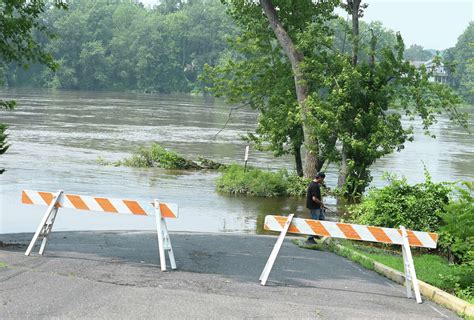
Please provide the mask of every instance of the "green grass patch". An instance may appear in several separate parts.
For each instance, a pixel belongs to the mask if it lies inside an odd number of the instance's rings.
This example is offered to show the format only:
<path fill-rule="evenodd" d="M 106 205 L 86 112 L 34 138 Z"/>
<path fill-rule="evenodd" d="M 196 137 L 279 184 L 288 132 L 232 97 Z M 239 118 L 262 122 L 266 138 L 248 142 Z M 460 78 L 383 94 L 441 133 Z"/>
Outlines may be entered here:
<path fill-rule="evenodd" d="M 6 263 L 2 262 L 0 262 L 0 268 L 7 268 L 8 266 Z"/>
<path fill-rule="evenodd" d="M 246 195 L 262 197 L 297 196 L 301 197 L 305 195 L 307 186 L 309 181 L 294 174 L 290 174 L 287 170 L 282 170 L 275 172 L 253 168 L 245 168 L 239 165 L 233 164 L 222 171 L 222 175 L 216 180 L 216 187 L 219 192 L 227 193 L 233 195 Z"/>
<path fill-rule="evenodd" d="M 418 254 L 415 251 L 413 258 L 418 279 L 437 287 L 471 303 L 474 303 L 474 269 L 472 265 L 449 265 L 447 258 L 432 254 Z M 341 241 L 340 243 L 346 250 L 341 250 L 340 254 L 353 260 L 360 263 L 361 265 L 366 266 L 367 262 L 362 263 L 358 260 L 365 260 L 359 257 L 352 257 L 350 251 L 354 251 L 371 259 L 401 272 L 404 272 L 403 259 L 401 253 L 371 246 L 365 246 L 349 241 Z M 373 269 L 373 264 L 368 263 L 369 269 Z"/>

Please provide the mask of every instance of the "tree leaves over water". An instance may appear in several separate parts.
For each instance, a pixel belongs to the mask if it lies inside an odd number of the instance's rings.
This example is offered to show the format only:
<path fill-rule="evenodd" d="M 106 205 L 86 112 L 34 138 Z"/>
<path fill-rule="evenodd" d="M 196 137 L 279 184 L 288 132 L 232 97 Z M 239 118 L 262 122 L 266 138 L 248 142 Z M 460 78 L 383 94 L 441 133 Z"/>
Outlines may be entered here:
<path fill-rule="evenodd" d="M 40 17 L 47 5 L 59 9 L 66 9 L 65 1 L 59 0 L 52 2 L 48 2 L 44 0 L 2 0 L 0 3 L 0 84 L 4 83 L 2 77 L 6 68 L 7 64 L 12 63 L 22 68 L 27 68 L 30 63 L 38 63 L 44 65 L 52 70 L 57 68 L 52 56 L 45 50 L 34 35 L 32 31 L 36 31 L 38 37 L 47 38 L 51 36 L 47 31 L 47 28 Z M 4 154 L 9 148 L 6 131 L 7 125 L 0 123 L 0 155 Z M 0 109 L 12 110 L 15 106 L 17 102 L 0 99 Z M 6 170 L 0 168 L 0 175 Z"/>
<path fill-rule="evenodd" d="M 227 48 L 226 38 L 234 32 L 235 28 L 231 20 L 225 13 L 225 9 L 217 0 L 181 2 L 165 1 L 160 5 L 152 9 L 125 1 L 108 1 L 76 0 L 71 3 L 68 11 L 51 8 L 45 11 L 42 17 L 48 30 L 56 35 L 55 40 L 50 40 L 36 33 L 36 38 L 52 55 L 59 65 L 59 70 L 51 70 L 39 65 L 34 65 L 26 72 L 18 64 L 12 64 L 7 75 L 7 84 L 13 86 L 29 85 L 55 88 L 96 90 L 105 89 L 119 90 L 123 89 L 150 92 L 189 92 L 198 88 L 197 76 L 201 71 L 204 64 L 214 65 L 219 57 Z"/>

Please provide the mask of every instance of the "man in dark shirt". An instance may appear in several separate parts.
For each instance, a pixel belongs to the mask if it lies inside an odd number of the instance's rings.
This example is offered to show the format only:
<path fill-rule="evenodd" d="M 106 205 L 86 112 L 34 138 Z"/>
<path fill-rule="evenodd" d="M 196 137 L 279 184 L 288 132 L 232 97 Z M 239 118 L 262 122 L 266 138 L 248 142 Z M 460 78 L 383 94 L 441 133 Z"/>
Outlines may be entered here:
<path fill-rule="evenodd" d="M 311 218 L 315 220 L 325 220 L 325 206 L 322 200 L 321 194 L 321 190 L 320 186 L 324 183 L 325 176 L 325 172 L 318 172 L 313 179 L 309 185 L 307 190 L 306 201 L 306 207 L 310 210 Z M 316 243 L 315 240 L 316 236 L 310 236 L 307 240 L 307 244 L 312 244 Z"/>

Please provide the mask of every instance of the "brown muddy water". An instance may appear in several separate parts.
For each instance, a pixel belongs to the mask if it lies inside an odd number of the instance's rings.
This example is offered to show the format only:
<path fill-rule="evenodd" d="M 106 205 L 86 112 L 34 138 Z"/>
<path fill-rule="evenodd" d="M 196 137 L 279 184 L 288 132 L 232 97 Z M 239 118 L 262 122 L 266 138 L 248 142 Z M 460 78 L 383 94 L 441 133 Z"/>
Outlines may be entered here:
<path fill-rule="evenodd" d="M 253 110 L 234 111 L 225 129 L 216 136 L 227 120 L 230 108 L 221 101 L 183 95 L 152 95 L 125 93 L 35 90 L 22 89 L 12 90 L 2 89 L 0 95 L 1 99 L 15 99 L 19 106 L 13 111 L 0 111 L 0 121 L 9 125 L 9 139 L 11 146 L 8 152 L 0 157 L 0 168 L 8 169 L 0 178 L 0 233 L 33 232 L 46 208 L 22 205 L 20 199 L 22 189 L 49 191 L 63 190 L 67 193 L 135 199 L 148 201 L 155 198 L 180 205 L 180 218 L 168 221 L 170 230 L 180 231 L 256 233 L 265 215 L 294 213 L 305 217 L 304 199 L 234 197 L 216 193 L 214 182 L 218 175 L 215 171 L 175 171 L 160 169 L 137 169 L 124 167 L 102 166 L 97 163 L 98 156 L 112 161 L 122 159 L 139 146 L 156 142 L 187 157 L 196 158 L 201 155 L 222 163 L 243 162 L 245 143 L 239 137 L 254 129 L 257 115 Z M 435 181 L 474 180 L 474 139 L 464 130 L 451 124 L 442 116 L 432 131 L 438 139 L 425 136 L 416 122 L 416 142 L 408 143 L 404 150 L 379 160 L 372 169 L 374 177 L 373 186 L 383 186 L 382 173 L 388 171 L 405 177 L 411 182 L 423 182 L 423 165 L 427 168 Z M 61 209 L 54 230 L 151 230 L 155 229 L 154 218 L 138 217 Z M 274 158 L 271 153 L 250 151 L 249 165 L 268 169 L 293 168 L 292 157 Z M 329 167 L 326 181 L 329 187 L 334 187 L 337 180 L 336 167 Z M 328 199 L 329 205 L 335 205 L 335 199 Z"/>

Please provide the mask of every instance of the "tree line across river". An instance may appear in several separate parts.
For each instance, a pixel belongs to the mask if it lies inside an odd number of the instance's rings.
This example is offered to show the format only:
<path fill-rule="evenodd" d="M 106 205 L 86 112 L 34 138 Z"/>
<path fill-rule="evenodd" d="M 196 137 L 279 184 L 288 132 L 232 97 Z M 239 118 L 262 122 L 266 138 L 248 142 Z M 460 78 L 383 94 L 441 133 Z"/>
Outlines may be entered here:
<path fill-rule="evenodd" d="M 32 64 L 25 70 L 25 64 L 10 63 L 4 66 L 5 86 L 27 86 L 89 90 L 130 90 L 165 93 L 201 91 L 203 85 L 198 78 L 206 64 L 214 66 L 230 55 L 236 55 L 227 41 L 240 33 L 239 27 L 226 12 L 226 7 L 219 0 L 187 1 L 164 1 L 152 8 L 128 1 L 108 1 L 76 0 L 70 2 L 67 11 L 53 6 L 46 8 L 40 17 L 47 31 L 56 36 L 49 38 L 43 32 L 35 31 L 35 38 L 54 58 L 59 68 L 52 70 L 43 64 Z M 472 80 L 474 76 L 474 61 L 468 57 L 472 55 L 474 39 L 474 25 L 472 22 L 460 37 L 456 46 L 442 52 L 450 77 L 450 84 L 462 94 L 469 102 L 473 102 L 472 89 Z M 370 36 L 369 29 L 373 29 L 378 38 L 378 47 L 396 44 L 396 34 L 378 22 L 368 24 L 361 21 L 361 42 L 369 43 Z M 327 23 L 334 31 L 334 45 L 339 51 L 351 52 L 346 19 L 340 18 Z M 405 50 L 405 58 L 414 61 L 427 61 L 437 53 L 417 45 L 413 45 Z M 361 56 L 368 54 L 361 49 Z"/>

